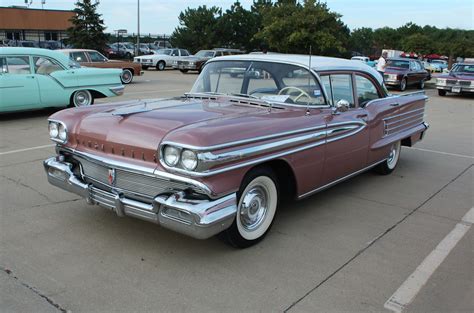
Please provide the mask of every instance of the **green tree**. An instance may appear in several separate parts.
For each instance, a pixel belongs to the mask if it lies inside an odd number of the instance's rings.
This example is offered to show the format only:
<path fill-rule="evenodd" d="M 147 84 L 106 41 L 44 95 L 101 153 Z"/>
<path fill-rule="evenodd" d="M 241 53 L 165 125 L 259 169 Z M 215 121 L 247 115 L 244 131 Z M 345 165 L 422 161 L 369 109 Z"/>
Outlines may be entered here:
<path fill-rule="evenodd" d="M 73 10 L 75 14 L 71 19 L 72 26 L 67 30 L 68 36 L 68 43 L 73 45 L 76 48 L 85 48 L 103 51 L 106 45 L 107 37 L 104 33 L 105 28 L 103 19 L 101 19 L 101 15 L 97 13 L 97 7 L 99 2 L 92 3 L 91 0 L 82 0 L 75 3 L 76 8 Z"/>
<path fill-rule="evenodd" d="M 338 56 L 347 55 L 347 48 L 349 37 L 349 30 L 345 24 L 341 21 L 341 15 L 330 11 L 325 3 L 314 0 L 306 0 L 301 3 L 294 0 L 279 0 L 271 7 L 264 10 L 262 24 L 262 28 L 255 36 L 256 39 L 268 44 L 269 50 L 287 53 L 297 53 L 308 54 L 311 45 L 313 54 Z"/>
<path fill-rule="evenodd" d="M 426 35 L 425 35 L 420 32 L 416 32 L 406 37 L 401 40 L 401 46 L 404 51 L 409 52 L 414 52 L 420 54 L 429 54 L 435 52 L 433 40 Z"/>
<path fill-rule="evenodd" d="M 255 47 L 255 43 L 252 39 L 254 34 L 258 31 L 259 25 L 258 16 L 243 8 L 237 0 L 219 19 L 217 25 L 217 29 L 220 45 L 221 46 L 232 48 L 243 48 L 246 50 L 251 50 Z"/>
<path fill-rule="evenodd" d="M 399 50 L 401 49 L 400 44 L 400 36 L 396 29 L 388 27 L 385 27 L 374 30 L 374 46 L 378 53 L 380 53 L 382 49 L 392 49 Z"/>
<path fill-rule="evenodd" d="M 360 53 L 366 56 L 372 55 L 376 53 L 374 50 L 374 32 L 372 28 L 361 27 L 363 28 L 356 29 L 351 32 L 350 41 L 350 47 L 354 53 L 355 52 Z"/>
<path fill-rule="evenodd" d="M 173 46 L 186 48 L 193 52 L 203 49 L 207 49 L 214 48 L 220 41 L 217 30 L 218 22 L 219 19 L 222 15 L 222 10 L 219 8 L 214 6 L 209 8 L 204 5 L 194 9 L 188 8 L 179 14 L 179 25 L 173 32 L 170 40 Z"/>

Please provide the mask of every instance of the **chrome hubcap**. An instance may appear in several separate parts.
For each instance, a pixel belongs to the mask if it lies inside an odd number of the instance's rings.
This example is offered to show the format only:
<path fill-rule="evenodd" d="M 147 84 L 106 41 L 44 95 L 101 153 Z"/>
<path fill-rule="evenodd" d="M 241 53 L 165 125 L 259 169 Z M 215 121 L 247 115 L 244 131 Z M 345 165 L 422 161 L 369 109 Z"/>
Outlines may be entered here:
<path fill-rule="evenodd" d="M 88 105 L 90 100 L 88 95 L 86 93 L 82 92 L 78 92 L 75 97 L 75 102 L 77 106 L 83 106 Z"/>
<path fill-rule="evenodd" d="M 245 229 L 250 230 L 254 229 L 260 226 L 262 223 L 268 210 L 268 191 L 261 186 L 255 186 L 247 192 L 247 193 L 243 198 L 240 208 L 240 218 L 242 225 Z"/>
<path fill-rule="evenodd" d="M 398 148 L 398 144 L 393 144 L 395 145 L 392 145 L 387 161 L 389 167 L 393 167 L 394 165 L 397 161 Z"/>

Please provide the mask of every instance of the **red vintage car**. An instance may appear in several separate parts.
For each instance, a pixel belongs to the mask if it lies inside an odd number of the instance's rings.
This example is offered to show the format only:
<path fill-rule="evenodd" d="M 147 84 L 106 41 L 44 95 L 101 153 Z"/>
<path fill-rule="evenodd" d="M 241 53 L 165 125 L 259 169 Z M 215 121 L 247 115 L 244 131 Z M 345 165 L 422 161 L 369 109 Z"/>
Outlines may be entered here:
<path fill-rule="evenodd" d="M 449 91 L 456 94 L 467 93 L 474 94 L 474 63 L 459 63 L 454 65 L 450 72 L 448 74 L 444 74 L 437 77 L 436 86 L 439 96 L 446 96 Z"/>
<path fill-rule="evenodd" d="M 424 89 L 425 82 L 431 80 L 431 73 L 425 69 L 423 64 L 419 60 L 415 60 L 406 58 L 392 58 L 387 60 L 384 76 L 385 84 L 388 86 L 397 88 L 401 91 L 405 91 L 407 87 L 411 86 L 415 86 L 419 89 Z"/>
<path fill-rule="evenodd" d="M 398 164 L 402 145 L 410 146 L 421 140 L 429 125 L 424 122 L 426 96 L 421 92 L 397 96 L 388 95 L 380 76 L 375 70 L 361 62 L 334 58 L 271 54 L 218 57 L 208 61 L 190 92 L 179 98 L 148 101 L 142 100 L 60 111 L 49 118 L 49 135 L 57 145 L 57 155 L 46 160 L 44 164 L 49 183 L 84 197 L 91 204 L 97 204 L 113 210 L 120 216 L 128 215 L 156 223 L 178 232 L 202 239 L 218 235 L 234 247 L 247 247 L 260 241 L 268 232 L 272 224 L 280 199 L 287 197 L 302 199 L 371 168 L 382 174 L 390 174 Z"/>

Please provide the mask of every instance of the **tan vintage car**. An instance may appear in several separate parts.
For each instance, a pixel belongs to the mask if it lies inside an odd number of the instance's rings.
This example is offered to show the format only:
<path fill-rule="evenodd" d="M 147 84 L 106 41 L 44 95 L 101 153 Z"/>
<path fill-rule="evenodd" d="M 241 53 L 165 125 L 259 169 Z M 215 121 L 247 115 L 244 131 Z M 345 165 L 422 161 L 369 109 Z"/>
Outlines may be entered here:
<path fill-rule="evenodd" d="M 77 62 L 82 66 L 88 67 L 107 68 L 118 68 L 122 69 L 121 80 L 123 84 L 128 84 L 132 82 L 134 76 L 139 76 L 143 75 L 142 66 L 139 64 L 126 61 L 114 60 L 110 60 L 106 57 L 97 51 L 93 50 L 85 49 L 62 49 L 57 51 L 64 53 L 71 59 Z"/>

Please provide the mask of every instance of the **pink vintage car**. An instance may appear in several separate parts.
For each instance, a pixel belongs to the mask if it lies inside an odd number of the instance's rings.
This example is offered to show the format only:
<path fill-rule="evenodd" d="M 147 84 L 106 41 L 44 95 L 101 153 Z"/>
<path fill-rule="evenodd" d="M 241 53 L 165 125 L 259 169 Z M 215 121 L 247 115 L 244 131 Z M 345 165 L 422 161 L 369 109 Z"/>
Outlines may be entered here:
<path fill-rule="evenodd" d="M 301 199 L 374 167 L 380 174 L 388 174 L 394 170 L 399 160 L 402 145 L 410 146 L 421 140 L 428 126 L 424 121 L 426 96 L 421 92 L 395 96 L 388 95 L 380 76 L 374 69 L 360 62 L 334 58 L 279 54 L 218 57 L 208 62 L 190 92 L 179 98 L 154 101 L 141 100 L 60 111 L 49 118 L 50 138 L 57 143 L 57 155 L 46 160 L 44 164 L 49 183 L 84 197 L 91 204 L 97 204 L 113 210 L 120 216 L 126 215 L 147 220 L 192 237 L 203 239 L 219 234 L 226 242 L 237 247 L 247 247 L 260 241 L 270 230 L 281 197 Z"/>

